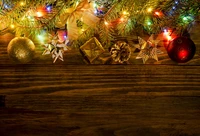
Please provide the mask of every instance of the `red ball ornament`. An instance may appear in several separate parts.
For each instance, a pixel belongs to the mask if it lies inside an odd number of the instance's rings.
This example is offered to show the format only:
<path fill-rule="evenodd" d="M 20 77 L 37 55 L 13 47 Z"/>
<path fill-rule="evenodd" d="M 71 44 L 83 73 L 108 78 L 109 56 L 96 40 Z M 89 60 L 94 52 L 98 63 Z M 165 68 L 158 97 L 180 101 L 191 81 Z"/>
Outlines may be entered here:
<path fill-rule="evenodd" d="M 179 63 L 183 63 L 187 62 L 193 58 L 195 54 L 196 48 L 195 44 L 194 43 L 190 38 L 186 37 L 176 37 L 176 38 L 172 40 L 169 44 L 166 49 L 167 49 L 168 56 L 174 61 Z"/>

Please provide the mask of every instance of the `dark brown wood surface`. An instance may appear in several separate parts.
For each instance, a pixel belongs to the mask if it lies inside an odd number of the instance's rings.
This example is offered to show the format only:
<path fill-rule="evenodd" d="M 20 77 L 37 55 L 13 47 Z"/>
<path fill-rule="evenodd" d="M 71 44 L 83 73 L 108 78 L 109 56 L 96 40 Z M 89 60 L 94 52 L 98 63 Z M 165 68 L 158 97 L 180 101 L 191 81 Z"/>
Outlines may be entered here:
<path fill-rule="evenodd" d="M 43 49 L 37 48 L 37 54 L 33 61 L 27 64 L 15 64 L 10 61 L 7 55 L 6 47 L 10 39 L 12 39 L 12 35 L 8 34 L 1 37 L 0 56 L 0 95 L 6 95 L 6 108 L 0 108 L 0 136 L 200 136 L 200 79 L 199 38 L 197 38 L 198 33 L 198 29 L 190 33 L 197 46 L 197 52 L 193 60 L 185 64 L 176 64 L 169 59 L 166 53 L 158 57 L 159 61 L 155 64 L 148 64 L 144 65 L 141 60 L 130 61 L 131 65 L 86 65 L 79 51 L 69 51 L 64 55 L 65 62 L 58 61 L 53 65 L 50 56 L 41 56 Z"/>

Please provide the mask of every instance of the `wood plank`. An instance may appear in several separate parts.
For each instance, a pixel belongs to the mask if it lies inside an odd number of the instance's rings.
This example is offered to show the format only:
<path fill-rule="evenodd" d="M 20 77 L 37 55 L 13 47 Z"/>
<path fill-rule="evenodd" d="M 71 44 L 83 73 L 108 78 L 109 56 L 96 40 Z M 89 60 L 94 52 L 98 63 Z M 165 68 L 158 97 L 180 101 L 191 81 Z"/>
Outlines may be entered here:
<path fill-rule="evenodd" d="M 7 54 L 6 47 L 9 41 L 14 36 L 9 34 L 5 36 L 1 36 L 0 45 L 0 95 L 6 95 L 6 108 L 0 108 L 0 135 L 3 136 L 61 136 L 200 136 L 200 72 L 199 67 L 200 63 L 199 56 L 199 42 L 197 36 L 198 31 L 195 28 L 191 33 L 198 46 L 197 52 L 194 58 L 189 62 L 185 64 L 178 64 L 171 61 L 166 54 L 160 55 L 158 62 L 150 61 L 148 64 L 144 65 L 141 60 L 135 60 L 136 52 L 132 57 L 130 61 L 130 65 L 87 65 L 78 50 L 69 51 L 64 55 L 65 62 L 58 61 L 54 65 L 50 56 L 41 56 L 42 50 L 38 45 L 35 58 L 29 64 L 15 64 L 10 61 Z"/>
<path fill-rule="evenodd" d="M 108 136 L 125 136 L 129 135 L 142 136 L 149 134 L 149 136 L 162 136 L 175 135 L 198 136 L 200 133 L 199 126 L 200 128 L 200 95 L 199 86 L 200 75 L 198 66 L 148 65 L 143 66 L 137 65 L 78 65 L 27 65 L 24 67 L 14 67 L 11 65 L 4 65 L 0 71 L 1 75 L 0 93 L 6 95 L 6 104 L 7 108 L 1 109 L 0 118 L 0 125 L 1 126 L 0 132 L 10 135 L 14 133 L 18 135 L 48 135 L 89 136 L 95 136 L 99 135 Z M 54 72 L 50 71 L 53 67 Z M 193 72 L 197 72 L 194 76 Z"/>

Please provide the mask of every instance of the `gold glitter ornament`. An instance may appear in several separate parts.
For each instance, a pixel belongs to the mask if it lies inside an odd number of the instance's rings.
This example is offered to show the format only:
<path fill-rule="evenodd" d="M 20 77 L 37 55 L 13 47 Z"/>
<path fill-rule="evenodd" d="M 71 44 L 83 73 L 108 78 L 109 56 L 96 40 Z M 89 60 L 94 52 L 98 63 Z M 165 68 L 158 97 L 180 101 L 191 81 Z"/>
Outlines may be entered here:
<path fill-rule="evenodd" d="M 33 42 L 29 39 L 25 37 L 16 37 L 10 41 L 7 48 L 8 56 L 9 54 L 10 59 L 17 63 L 24 63 L 22 64 L 30 62 L 34 56 L 35 52 L 35 46 Z"/>

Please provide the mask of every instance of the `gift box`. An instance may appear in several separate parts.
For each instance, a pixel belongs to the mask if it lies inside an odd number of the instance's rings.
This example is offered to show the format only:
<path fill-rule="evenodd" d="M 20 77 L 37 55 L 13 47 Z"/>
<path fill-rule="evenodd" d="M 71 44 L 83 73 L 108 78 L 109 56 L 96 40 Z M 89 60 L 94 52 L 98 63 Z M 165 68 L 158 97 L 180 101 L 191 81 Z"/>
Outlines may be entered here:
<path fill-rule="evenodd" d="M 80 51 L 84 58 L 87 62 L 88 63 L 92 64 L 96 64 L 95 61 L 101 54 L 105 52 L 105 50 L 99 41 L 94 37 L 92 38 L 85 43 L 85 44 L 80 47 Z"/>

